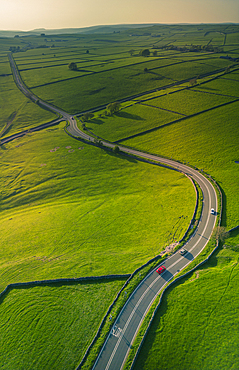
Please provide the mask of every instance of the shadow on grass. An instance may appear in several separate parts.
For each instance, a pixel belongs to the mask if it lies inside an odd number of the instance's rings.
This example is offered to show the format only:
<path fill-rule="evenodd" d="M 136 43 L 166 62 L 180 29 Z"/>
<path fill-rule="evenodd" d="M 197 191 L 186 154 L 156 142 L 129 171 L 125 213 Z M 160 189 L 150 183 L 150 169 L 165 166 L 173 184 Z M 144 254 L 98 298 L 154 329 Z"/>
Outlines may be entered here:
<path fill-rule="evenodd" d="M 172 284 L 165 292 L 162 300 L 153 320 L 149 331 L 145 338 L 144 344 L 142 347 L 134 368 L 135 369 L 143 369 L 148 367 L 144 367 L 145 361 L 144 359 L 148 359 L 150 357 L 152 349 L 152 343 L 154 343 L 157 338 L 159 332 L 163 331 L 164 327 L 164 323 L 162 319 L 165 314 L 167 313 L 168 309 L 168 298 L 173 289 L 183 284 L 187 281 L 192 278 L 196 271 L 194 271 L 186 276 L 181 278 L 176 284 Z M 197 271 L 210 268 L 217 265 L 218 261 L 217 256 L 220 251 L 223 247 L 220 247 L 205 264 L 200 267 L 196 270 Z M 186 253 L 188 254 L 184 256 L 190 258 L 191 253 Z"/>
<path fill-rule="evenodd" d="M 146 360 L 150 357 L 152 349 L 152 343 L 154 343 L 157 338 L 159 332 L 163 331 L 164 327 L 164 324 L 162 318 L 167 312 L 168 310 L 168 297 L 171 292 L 175 287 L 174 283 L 171 288 L 170 286 L 167 291 L 165 293 L 158 310 L 157 311 L 150 327 L 150 329 L 148 333 L 145 338 L 144 343 L 142 347 L 139 355 L 134 367 L 134 369 L 145 369 L 147 368 L 146 364 Z M 182 284 L 188 279 L 192 277 L 193 273 L 184 278 L 182 278 L 177 284 L 177 286 Z"/>
<path fill-rule="evenodd" d="M 121 111 L 115 114 L 115 115 L 122 118 L 136 120 L 145 120 L 145 119 L 137 115 L 131 114 L 127 112 Z"/>
<path fill-rule="evenodd" d="M 147 73 L 152 75 L 156 77 L 152 77 L 151 80 L 164 80 L 165 78 L 166 77 L 158 73 L 154 72 L 150 70 L 148 70 Z"/>
<path fill-rule="evenodd" d="M 89 95 L 94 95 L 99 93 L 105 89 L 107 87 L 103 87 L 95 90 L 90 91 L 88 94 Z"/>
<path fill-rule="evenodd" d="M 105 151 L 108 155 L 122 159 L 132 163 L 136 163 L 139 161 L 133 157 L 130 156 L 126 154 L 121 153 L 123 152 L 115 153 L 110 149 L 105 147 L 101 147 L 101 149 Z"/>
<path fill-rule="evenodd" d="M 218 184 L 220 188 L 222 195 L 222 209 L 221 226 L 222 226 L 226 227 L 227 225 L 227 198 L 225 193 L 221 186 L 220 187 L 220 182 L 218 182 Z"/>
<path fill-rule="evenodd" d="M 97 118 L 93 118 L 95 119 L 91 119 L 91 122 L 98 125 L 102 125 L 104 122 L 104 121 Z"/>
<path fill-rule="evenodd" d="M 200 87 L 198 87 L 202 90 L 205 90 L 210 92 L 211 91 L 215 92 L 216 90 L 218 93 L 218 89 L 207 87 L 203 86 L 205 85 L 200 85 Z"/>
<path fill-rule="evenodd" d="M 234 230 L 229 233 L 229 237 L 235 237 L 239 235 L 239 226 L 238 228 Z"/>
<path fill-rule="evenodd" d="M 230 245 L 227 245 L 227 241 L 225 241 L 225 247 L 232 250 L 232 251 L 237 252 L 239 251 L 239 244 L 235 245 L 231 244 L 233 245 L 228 244 Z M 239 234 L 239 226 L 238 228 L 233 230 L 234 231 L 229 232 L 229 238 L 234 238 L 238 236 Z"/>

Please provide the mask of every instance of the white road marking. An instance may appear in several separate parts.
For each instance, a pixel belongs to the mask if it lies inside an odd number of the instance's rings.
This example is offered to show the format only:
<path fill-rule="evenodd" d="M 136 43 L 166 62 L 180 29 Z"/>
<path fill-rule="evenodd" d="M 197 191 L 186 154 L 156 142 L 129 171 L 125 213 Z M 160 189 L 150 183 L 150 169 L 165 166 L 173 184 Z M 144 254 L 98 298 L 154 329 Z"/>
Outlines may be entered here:
<path fill-rule="evenodd" d="M 174 161 L 165 159 L 155 156 L 150 155 L 126 148 L 120 146 L 120 148 L 123 152 L 133 154 L 150 160 L 154 160 L 159 163 L 163 163 L 179 169 L 183 172 L 192 172 L 193 176 L 201 181 L 207 189 L 209 200 L 208 217 L 203 231 L 198 240 L 189 251 L 189 252 L 193 250 L 201 240 L 206 229 L 208 225 L 210 217 L 210 210 L 212 207 L 212 202 L 210 193 L 207 185 L 209 182 L 202 174 L 203 180 L 199 175 L 196 170 L 190 168 L 185 165 L 179 163 L 178 166 Z M 157 277 L 150 285 L 145 291 L 138 301 L 130 315 L 123 329 L 114 326 L 111 333 L 115 336 L 119 338 L 108 362 L 105 370 L 109 370 L 108 369 L 111 363 L 119 345 L 124 334 L 129 324 L 139 305 L 147 293 L 160 277 Z M 43 105 L 58 113 L 62 114 L 63 117 L 70 122 L 70 128 L 77 134 L 81 137 L 93 142 L 93 139 L 81 131 L 80 131 L 74 118 L 65 112 L 60 110 L 41 100 L 40 100 Z M 9 59 L 12 65 L 14 74 L 18 84 L 25 93 L 29 93 L 23 82 L 21 81 L 20 76 L 13 61 L 12 56 L 10 56 Z M 160 291 L 174 276 L 174 275 L 167 281 L 163 285 L 151 301 L 144 313 L 136 330 L 133 338 L 130 343 L 132 343 L 137 333 L 138 329 L 142 322 L 152 303 L 155 299 Z M 157 268 L 157 266 L 148 276 L 147 275 L 135 290 L 136 292 L 143 283 Z M 171 268 L 185 257 L 181 257 L 171 265 L 167 268 Z M 103 144 L 109 147 L 113 147 L 115 145 L 104 141 L 103 140 Z M 98 357 L 99 358 L 104 347 L 108 340 L 109 335 Z M 129 350 L 129 348 L 122 364 L 121 370 L 123 366 Z M 216 200 L 217 200 L 217 196 L 214 187 L 212 186 Z M 121 312 L 122 312 L 124 308 L 130 299 L 129 297 Z M 182 268 L 184 268 L 192 261 L 190 261 Z M 200 252 L 193 258 L 196 258 L 201 252 Z M 217 201 L 216 203 L 216 213 L 217 211 Z M 216 217 L 214 221 L 214 225 L 215 227 Z M 118 317 L 118 321 L 121 315 L 121 313 Z M 93 369 L 95 368 L 96 362 L 93 367 Z M 211 232 L 210 236 L 208 240 L 210 239 L 212 232 Z"/>

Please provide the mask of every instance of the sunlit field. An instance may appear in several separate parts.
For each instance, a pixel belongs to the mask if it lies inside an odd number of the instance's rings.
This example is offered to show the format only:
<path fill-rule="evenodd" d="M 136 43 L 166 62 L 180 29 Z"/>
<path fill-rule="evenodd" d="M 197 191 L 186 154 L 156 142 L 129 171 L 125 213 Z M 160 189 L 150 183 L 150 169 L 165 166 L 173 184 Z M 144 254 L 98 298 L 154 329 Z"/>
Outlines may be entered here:
<path fill-rule="evenodd" d="M 238 123 L 239 93 L 239 28 L 234 25 L 161 25 L 105 34 L 23 36 L 0 39 L 0 110 L 0 140 L 27 129 L 27 135 L 0 146 L 0 198 L 1 202 L 0 223 L 0 292 L 10 283 L 38 280 L 114 274 L 129 274 L 162 251 L 166 246 L 183 236 L 194 212 L 196 197 L 194 188 L 189 179 L 179 173 L 81 142 L 69 136 L 64 129 L 66 122 L 62 122 L 51 128 L 32 133 L 29 129 L 58 118 L 55 114 L 42 109 L 21 93 L 14 82 L 7 55 L 11 51 L 24 83 L 38 97 L 70 113 L 77 115 L 78 127 L 82 127 L 82 114 L 88 110 L 93 110 L 94 117 L 85 123 L 85 131 L 113 142 L 188 163 L 204 171 L 217 181 L 223 194 L 223 211 L 222 224 L 227 230 L 239 224 L 238 187 L 239 176 Z M 234 369 L 238 367 L 238 336 L 236 330 L 237 321 L 238 231 L 232 233 L 217 254 L 202 268 L 168 291 L 140 353 L 135 369 Z M 75 369 L 80 362 L 103 317 L 125 280 L 113 280 L 87 284 L 57 285 L 12 290 L 0 299 L 0 362 L 3 369 Z M 110 115 L 107 104 L 117 101 L 121 103 L 118 112 Z M 77 70 L 69 70 L 68 65 L 72 62 L 77 63 Z M 148 57 L 141 54 L 146 48 L 149 52 Z"/>

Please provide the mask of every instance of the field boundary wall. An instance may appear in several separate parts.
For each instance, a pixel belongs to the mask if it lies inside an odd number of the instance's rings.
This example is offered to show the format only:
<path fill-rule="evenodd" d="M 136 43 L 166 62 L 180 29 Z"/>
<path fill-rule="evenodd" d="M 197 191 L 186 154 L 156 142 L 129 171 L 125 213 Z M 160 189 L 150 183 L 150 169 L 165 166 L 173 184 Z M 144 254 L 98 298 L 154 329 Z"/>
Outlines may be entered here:
<path fill-rule="evenodd" d="M 89 277 L 69 278 L 50 279 L 48 280 L 39 280 L 28 282 L 21 282 L 8 284 L 4 290 L 0 293 L 0 298 L 1 298 L 11 290 L 14 289 L 33 287 L 40 286 L 46 286 L 56 284 L 65 284 L 78 283 L 94 281 L 106 279 L 104 280 L 111 280 L 124 278 L 128 278 L 132 275 L 130 274 L 120 274 L 118 275 L 111 275 L 93 276 Z"/>
<path fill-rule="evenodd" d="M 143 265 L 136 269 L 130 276 L 118 293 L 116 297 L 108 309 L 98 329 L 96 334 L 88 348 L 85 353 L 80 363 L 76 369 L 76 370 L 80 370 L 82 366 L 86 360 L 89 353 L 91 349 L 94 345 L 96 341 L 99 337 L 104 324 L 114 305 L 117 301 L 120 295 L 135 275 L 150 264 L 158 259 L 159 259 L 161 263 L 167 256 L 167 252 L 162 256 L 158 255 L 155 257 L 151 259 Z M 196 203 L 193 215 L 189 225 L 184 235 L 179 242 L 180 242 L 185 238 L 191 227 L 191 226 L 196 214 L 198 206 L 198 198 L 199 196 L 197 188 L 194 182 L 191 177 L 185 174 L 185 176 L 189 178 L 193 185 L 195 190 L 196 196 Z M 161 165 L 156 163 L 148 161 L 149 160 L 139 159 L 145 161 L 148 163 L 156 165 Z M 178 170 L 170 167 L 167 168 L 172 169 L 180 172 L 182 172 Z M 113 321 L 112 324 L 110 328 L 110 331 L 113 325 Z"/>
<path fill-rule="evenodd" d="M 133 368 L 135 364 L 143 344 L 148 333 L 150 329 L 151 325 L 158 310 L 162 301 L 164 294 L 169 288 L 170 287 L 181 279 L 185 277 L 190 274 L 198 268 L 206 263 L 218 248 L 219 246 L 219 242 L 217 241 L 215 247 L 205 260 L 204 260 L 188 271 L 182 275 L 181 275 L 174 280 L 168 284 L 162 292 L 158 303 L 153 313 L 146 330 L 141 341 L 130 366 L 129 370 L 133 370 Z M 223 206 L 222 199 L 222 194 L 220 188 L 215 180 L 211 178 L 211 179 L 218 191 L 219 192 L 221 204 L 219 218 L 218 223 L 219 227 L 221 225 L 222 211 Z M 235 229 L 239 227 L 239 225 L 235 228 L 233 229 Z"/>

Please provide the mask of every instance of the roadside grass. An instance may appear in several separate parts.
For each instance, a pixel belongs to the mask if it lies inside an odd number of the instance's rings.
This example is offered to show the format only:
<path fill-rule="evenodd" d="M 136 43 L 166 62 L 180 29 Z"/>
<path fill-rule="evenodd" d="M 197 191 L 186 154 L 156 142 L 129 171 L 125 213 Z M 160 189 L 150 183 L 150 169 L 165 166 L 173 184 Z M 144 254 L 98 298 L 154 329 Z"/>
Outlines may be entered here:
<path fill-rule="evenodd" d="M 132 106 L 121 109 L 118 113 L 116 113 L 112 116 L 107 116 L 99 117 L 104 111 L 99 112 L 93 119 L 86 123 L 86 127 L 96 135 L 97 135 L 111 141 L 116 141 L 124 138 L 131 135 L 142 132 L 151 128 L 159 126 L 177 119 L 181 118 L 182 116 L 175 113 L 169 112 L 155 108 L 148 107 L 143 105 L 135 104 Z M 151 101 L 147 104 L 152 104 Z"/>
<path fill-rule="evenodd" d="M 239 303 L 237 290 L 239 281 L 238 254 L 233 248 L 228 249 L 222 249 L 205 264 L 175 286 L 175 285 L 166 292 L 143 345 L 133 370 L 163 368 L 169 370 L 177 369 L 181 370 L 198 369 L 235 369 L 239 366 L 238 337 L 238 327 L 239 321 L 237 313 L 237 308 Z"/>
<path fill-rule="evenodd" d="M 179 239 L 184 233 L 193 214 L 195 203 L 195 193 L 191 182 L 181 174 L 161 167 L 147 164 L 125 156 L 116 155 L 98 148 L 86 145 L 67 136 L 63 129 L 63 123 L 59 126 L 19 139 L 1 147 L 1 207 L 0 228 L 2 237 L 0 242 L 1 278 L 1 291 L 9 282 L 26 281 L 40 279 L 126 273 L 131 272 L 164 249 L 165 244 L 172 242 L 170 238 L 172 227 L 182 215 L 180 227 L 175 237 Z"/>
<path fill-rule="evenodd" d="M 167 170 L 108 153 L 98 148 L 89 147 L 66 136 L 61 126 L 30 135 L 1 147 L 0 160 L 2 171 L 0 175 L 2 212 L 0 218 L 1 282 L 0 291 L 10 282 L 49 278 L 70 277 L 131 272 L 161 251 L 171 240 L 172 229 L 182 214 L 188 216 L 180 228 L 179 240 L 187 227 L 195 206 L 195 195 L 191 183 L 181 175 Z M 164 129 L 124 143 L 143 147 L 147 151 L 169 156 L 202 168 L 218 180 L 223 190 L 224 204 L 223 224 L 228 228 L 238 225 L 237 186 L 238 151 L 237 138 L 238 102 L 226 107 L 177 124 L 168 130 Z M 188 72 L 180 73 L 180 69 L 168 68 L 168 76 L 159 76 L 165 68 L 161 68 L 152 73 L 144 73 L 142 66 L 128 67 L 116 71 L 98 73 L 97 79 L 79 78 L 78 82 L 68 81 L 33 90 L 43 93 L 47 100 L 69 111 L 78 112 L 136 93 L 171 83 L 170 78 L 184 77 Z M 27 311 L 33 297 L 40 298 L 37 289 L 25 299 L 19 296 L 20 291 L 11 291 L 17 293 L 10 304 L 7 296 L 2 303 L 9 314 L 4 320 L 15 318 L 19 341 L 11 340 L 18 348 L 17 353 L 8 340 L 12 327 L 4 325 L 4 337 L 11 351 L 6 361 L 17 361 L 19 351 L 28 362 L 29 350 L 33 352 L 32 359 L 42 361 L 38 368 L 50 368 L 43 358 L 39 359 L 29 343 L 33 342 L 42 351 L 41 337 L 34 342 L 36 329 L 43 320 L 46 333 L 37 332 L 41 336 L 54 334 L 54 339 L 58 340 L 56 312 L 64 294 L 71 294 L 73 288 L 57 288 L 54 293 L 47 291 L 43 294 L 44 300 L 50 304 L 45 318 L 41 305 L 36 317 L 29 307 L 33 324 L 40 317 L 36 327 L 19 314 L 20 321 L 15 313 Z M 76 341 L 83 354 L 87 345 L 83 343 L 84 323 L 73 325 L 72 337 L 64 337 L 73 319 L 67 315 L 72 307 L 76 308 L 72 315 L 77 315 L 82 306 L 87 307 L 90 293 L 84 291 L 75 302 L 71 298 L 69 306 L 66 299 L 62 304 L 67 306 L 60 323 L 59 334 L 64 340 L 57 350 L 64 366 L 68 369 L 68 359 L 75 361 Z M 127 56 L 133 44 L 138 51 L 158 40 L 149 36 L 129 37 L 125 48 L 116 43 L 106 47 L 107 41 L 96 40 L 98 36 L 87 36 L 90 53 L 83 58 L 92 58 L 93 53 L 98 54 L 93 63 L 103 63 L 105 56 L 113 58 L 114 65 L 122 65 L 121 56 Z M 48 60 L 55 53 L 56 58 L 71 55 L 71 59 L 82 56 L 86 49 L 79 49 L 80 42 L 74 37 L 54 36 L 52 41 L 65 47 L 60 48 L 36 49 L 14 54 L 17 63 L 29 60 L 29 64 L 42 56 Z M 168 27 L 152 28 L 156 31 L 167 30 L 167 34 L 158 44 L 164 45 L 170 42 L 184 45 L 186 31 L 194 30 L 186 39 L 192 43 L 199 41 L 206 44 L 212 37 L 211 33 L 204 37 L 205 29 L 222 30 L 217 24 L 203 27 L 201 32 L 195 32 L 195 26 L 175 26 L 175 34 L 168 35 Z M 217 292 L 213 290 L 213 296 L 219 304 L 211 307 L 211 316 L 201 312 L 205 307 L 202 303 L 196 317 L 206 319 L 210 328 L 210 319 L 217 311 L 218 317 L 215 327 L 219 326 L 220 317 L 226 322 L 223 312 L 216 309 L 224 299 L 215 294 L 220 291 L 220 286 Z M 185 66 L 194 65 L 193 73 L 214 69 L 225 62 L 218 59 L 212 60 L 206 59 L 199 63 L 193 62 L 180 64 Z M 194 308 L 199 302 L 185 298 L 184 310 L 179 310 L 179 322 L 173 328 L 181 327 L 183 314 L 187 312 L 189 328 Z M 201 53 L 183 53 L 161 49 L 158 55 L 175 59 L 179 57 L 186 60 L 201 57 Z M 229 85 L 222 91 L 222 86 L 208 85 L 209 91 L 231 95 L 238 92 L 235 84 L 233 89 Z M 176 340 L 182 343 L 184 358 L 187 351 L 197 358 L 190 341 L 183 343 L 184 333 Z M 219 277 L 228 277 L 226 262 L 230 268 L 235 258 L 223 258 Z M 216 276 L 212 274 L 210 279 L 204 281 L 203 286 L 207 295 L 211 283 L 217 287 Z M 225 292 L 225 309 L 236 309 L 228 299 L 233 298 L 228 288 Z M 163 332 L 168 349 L 175 334 L 174 329 L 167 334 L 165 326 Z M 55 348 L 46 340 L 47 348 L 42 356 L 54 355 Z M 236 338 L 232 337 L 234 342 L 227 351 L 233 350 L 232 359 L 237 353 Z M 238 251 L 234 237 L 227 239 L 228 245 L 234 245 L 231 251 Z M 64 49 L 69 44 L 75 44 L 82 53 L 72 53 L 73 48 Z M 161 352 L 161 347 L 151 354 L 156 360 Z M 237 289 L 230 283 L 236 281 L 232 272 L 229 288 Z M 90 317 L 94 330 L 100 324 Z M 205 331 L 205 339 L 211 340 L 212 329 L 209 334 Z M 231 315 L 229 325 L 237 321 Z M 24 342 L 26 356 L 20 347 Z M 16 367 L 25 370 L 25 363 Z M 154 61 L 150 57 L 145 66 Z M 219 329 L 220 339 L 225 336 Z M 143 360 L 148 367 L 147 355 Z M 99 308 L 94 304 L 91 312 Z M 236 47 L 229 46 L 227 52 Z M 200 332 L 195 335 L 202 339 Z M 66 38 L 69 42 L 59 41 Z M 39 36 L 37 43 L 43 40 Z M 181 307 L 177 300 L 177 309 Z M 11 338 L 17 335 L 11 332 Z M 171 351 L 167 358 L 171 360 Z M 195 291 L 200 292 L 201 286 Z"/>
<path fill-rule="evenodd" d="M 163 260 L 168 257 L 168 253 L 164 253 L 162 257 L 158 257 L 145 266 L 142 266 L 134 275 L 125 288 L 121 292 L 119 297 L 117 301 L 112 308 L 112 310 L 104 324 L 101 330 L 100 336 L 98 337 L 93 346 L 90 350 L 85 361 L 82 366 L 82 369 L 91 369 L 98 355 L 107 336 L 109 332 L 111 323 L 118 315 L 121 309 L 126 301 L 128 297 L 134 290 L 140 281 L 142 281 L 146 275 L 156 267 L 163 262 Z M 124 368 L 128 368 L 127 366 L 131 363 L 135 353 L 134 349 L 137 349 L 143 336 L 142 331 L 144 334 L 144 327 L 147 328 L 149 312 L 146 316 L 146 318 L 140 329 L 140 331 L 135 340 Z M 201 214 L 202 202 L 201 195 L 201 191 L 197 184 L 196 185 L 199 191 L 199 201 L 195 217 L 196 222 L 200 218 Z M 150 309 L 150 311 L 154 310 L 156 306 L 159 296 L 158 296 Z M 189 235 L 193 230 L 192 228 L 187 234 L 186 240 Z M 109 319 L 111 316 L 111 320 Z"/>
<path fill-rule="evenodd" d="M 11 135 L 19 132 L 23 130 L 29 129 L 43 123 L 45 123 L 57 118 L 56 115 L 39 107 L 24 96 L 19 90 L 16 86 L 13 80 L 11 75 L 7 77 L 2 77 L 2 81 L 0 95 L 0 105 L 1 109 L 0 122 L 0 133 L 4 129 L 9 122 L 12 122 L 8 129 L 3 133 L 2 137 Z"/>
<path fill-rule="evenodd" d="M 80 362 L 110 304 L 125 281 L 121 279 L 113 281 L 99 280 L 95 282 L 91 281 L 81 283 L 65 284 L 54 284 L 47 286 L 13 289 L 0 300 L 0 328 L 1 332 L 0 341 L 0 357 L 1 369 L 17 369 L 21 370 L 30 369 L 75 369 Z"/>
<path fill-rule="evenodd" d="M 238 165 L 234 162 L 238 160 L 239 155 L 238 146 L 238 128 L 237 126 L 239 102 L 235 102 L 229 106 L 217 108 L 217 109 L 177 123 L 168 127 L 164 127 L 158 130 L 140 137 L 124 141 L 123 144 L 128 145 L 132 147 L 168 157 L 193 165 L 211 175 L 219 184 L 223 193 L 223 225 L 229 229 L 239 224 L 238 216 L 239 212 L 237 199 L 238 189 Z"/>
<path fill-rule="evenodd" d="M 2 82 L 5 76 L 3 75 L 8 74 L 12 74 L 12 73 L 8 59 L 1 57 L 0 58 L 0 81 Z"/>

